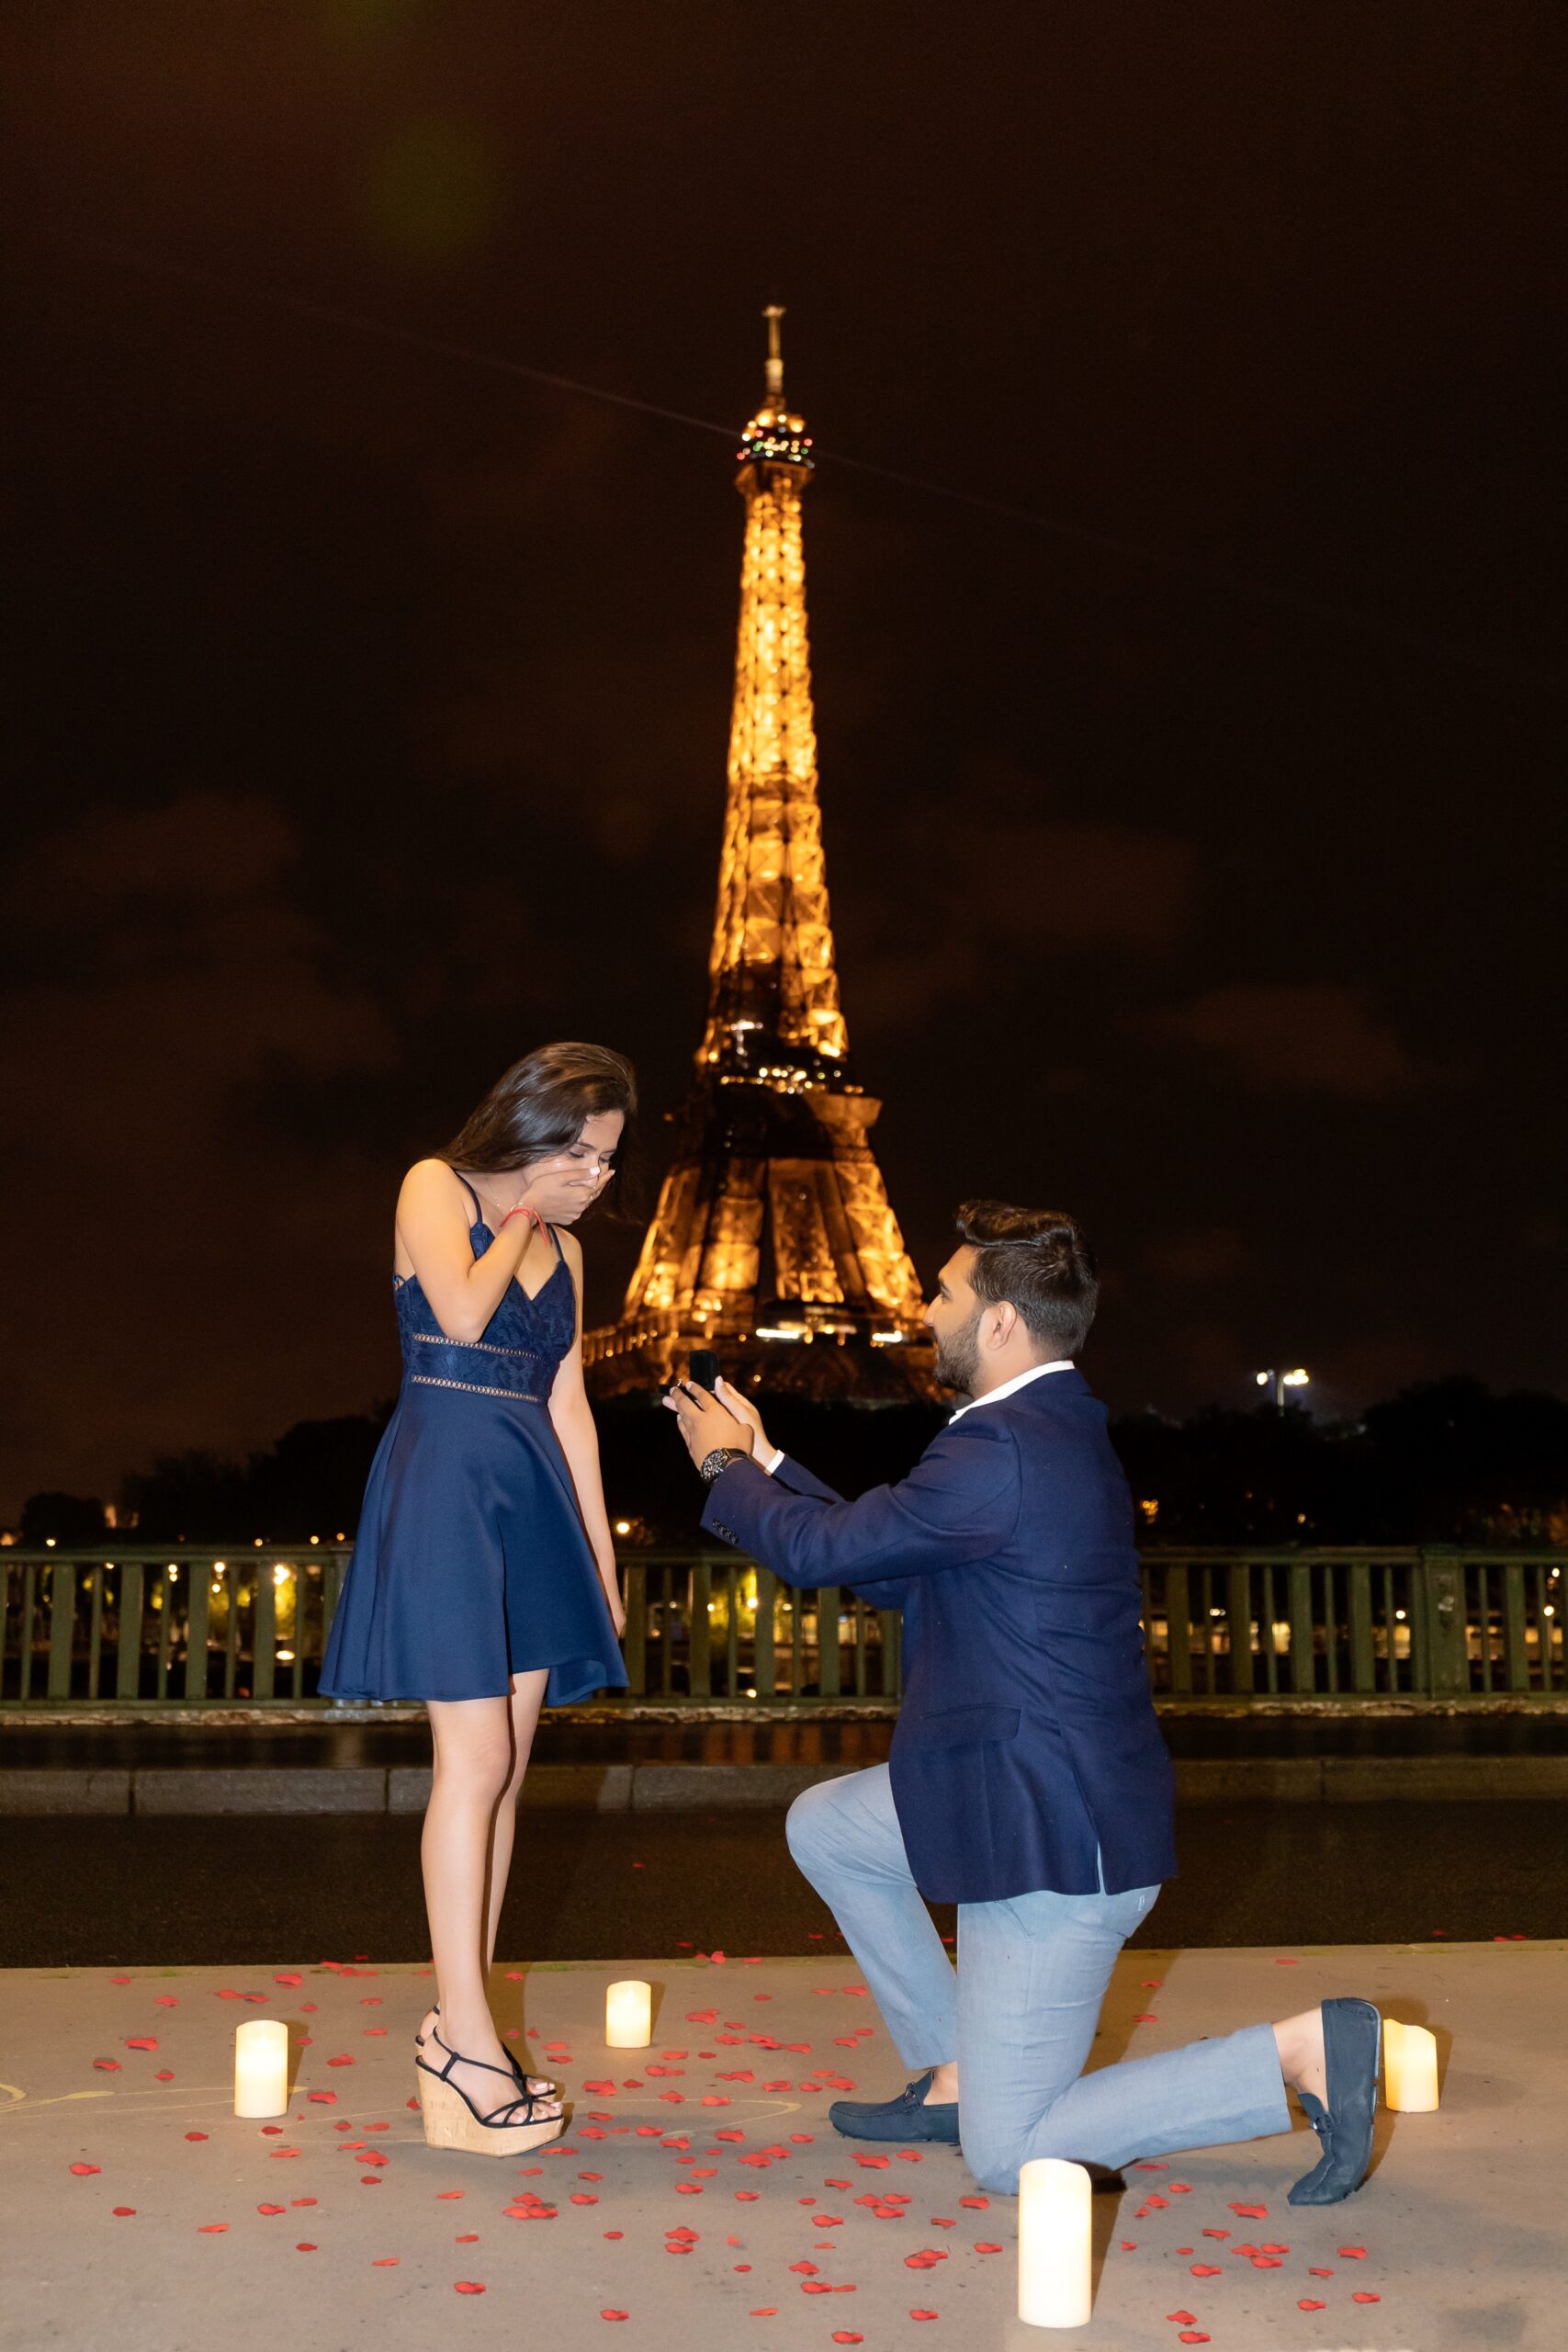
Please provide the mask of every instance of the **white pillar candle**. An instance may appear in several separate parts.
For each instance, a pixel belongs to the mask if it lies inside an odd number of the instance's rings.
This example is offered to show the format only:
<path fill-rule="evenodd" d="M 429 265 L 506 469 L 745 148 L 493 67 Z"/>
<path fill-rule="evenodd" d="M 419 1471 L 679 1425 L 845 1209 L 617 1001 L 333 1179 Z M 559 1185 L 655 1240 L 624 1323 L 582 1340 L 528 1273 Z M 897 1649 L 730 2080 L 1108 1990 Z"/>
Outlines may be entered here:
<path fill-rule="evenodd" d="M 238 2026 L 235 2037 L 235 2115 L 242 2118 L 271 2118 L 287 2112 L 288 2102 L 288 2040 L 287 2024 L 281 2019 L 254 2019 Z"/>
<path fill-rule="evenodd" d="M 1018 2316 L 1023 2322 L 1039 2327 L 1075 2328 L 1088 2324 L 1092 2310 L 1092 2271 L 1091 2186 L 1089 2172 L 1079 2165 L 1057 2159 L 1036 2159 L 1022 2165 L 1020 2177 L 1018 2219 L 1019 2237 Z"/>
<path fill-rule="evenodd" d="M 1403 2024 L 1386 2017 L 1383 2021 L 1384 2078 L 1385 2101 L 1388 2109 L 1406 2112 L 1428 2112 L 1438 2110 L 1439 2100 L 1437 2047 L 1434 2034 L 1423 2027 Z"/>
<path fill-rule="evenodd" d="M 651 2036 L 651 1987 L 646 1983 L 635 1979 L 614 1983 L 607 1988 L 605 2041 L 610 2048 L 638 2049 L 649 2046 Z"/>

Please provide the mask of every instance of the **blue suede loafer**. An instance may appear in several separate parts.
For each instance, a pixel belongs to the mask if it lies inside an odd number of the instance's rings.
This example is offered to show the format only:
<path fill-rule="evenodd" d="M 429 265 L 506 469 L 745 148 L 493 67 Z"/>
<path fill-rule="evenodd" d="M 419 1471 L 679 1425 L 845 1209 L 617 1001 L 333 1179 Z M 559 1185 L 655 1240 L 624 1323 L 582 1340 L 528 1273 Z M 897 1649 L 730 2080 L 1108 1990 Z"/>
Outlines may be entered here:
<path fill-rule="evenodd" d="M 910 2083 L 897 2098 L 879 2104 L 836 2101 L 829 2109 L 829 2119 L 835 2130 L 844 2136 L 887 2142 L 942 2142 L 959 2144 L 959 2109 L 957 2101 L 929 2105 L 924 2098 L 934 2077 L 934 2068 Z"/>
<path fill-rule="evenodd" d="M 1320 2162 L 1288 2191 L 1292 2205 L 1329 2205 L 1339 2201 L 1359 2188 L 1371 2163 L 1381 2045 L 1381 2015 L 1373 2005 L 1360 1998 L 1336 1998 L 1321 2003 L 1325 2042 L 1327 2108 L 1309 2093 L 1300 2093 L 1301 2103 L 1320 2143 Z"/>

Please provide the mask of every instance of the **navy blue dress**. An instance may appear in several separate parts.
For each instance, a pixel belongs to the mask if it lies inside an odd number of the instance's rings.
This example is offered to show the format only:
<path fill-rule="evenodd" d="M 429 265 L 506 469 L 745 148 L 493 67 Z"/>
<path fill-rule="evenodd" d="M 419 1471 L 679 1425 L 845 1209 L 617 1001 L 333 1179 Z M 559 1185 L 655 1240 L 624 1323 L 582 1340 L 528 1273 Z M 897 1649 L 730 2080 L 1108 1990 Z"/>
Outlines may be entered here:
<path fill-rule="evenodd" d="M 479 1340 L 457 1342 L 442 1334 L 416 1277 L 393 1278 L 405 1379 L 370 1472 L 355 1545 L 330 1634 L 320 1686 L 322 1695 L 345 1699 L 459 1700 L 509 1696 L 513 1673 L 548 1668 L 546 1703 L 560 1706 L 627 1682 L 607 1602 L 547 1403 L 555 1374 L 575 1341 L 575 1285 L 552 1229 L 558 1261 L 536 1298 L 512 1282 Z M 477 1260 L 493 1242 L 476 1199 L 470 1242 Z"/>

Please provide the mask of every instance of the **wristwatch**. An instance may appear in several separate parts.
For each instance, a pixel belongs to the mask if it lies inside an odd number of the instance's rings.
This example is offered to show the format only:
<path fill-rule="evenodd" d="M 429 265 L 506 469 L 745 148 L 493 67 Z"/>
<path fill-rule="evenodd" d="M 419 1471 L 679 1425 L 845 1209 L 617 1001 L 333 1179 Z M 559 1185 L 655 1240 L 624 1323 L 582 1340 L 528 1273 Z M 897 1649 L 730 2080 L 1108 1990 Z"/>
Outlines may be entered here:
<path fill-rule="evenodd" d="M 699 1474 L 707 1485 L 712 1486 L 732 1462 L 750 1458 L 746 1449 L 717 1447 L 705 1455 L 699 1465 Z"/>

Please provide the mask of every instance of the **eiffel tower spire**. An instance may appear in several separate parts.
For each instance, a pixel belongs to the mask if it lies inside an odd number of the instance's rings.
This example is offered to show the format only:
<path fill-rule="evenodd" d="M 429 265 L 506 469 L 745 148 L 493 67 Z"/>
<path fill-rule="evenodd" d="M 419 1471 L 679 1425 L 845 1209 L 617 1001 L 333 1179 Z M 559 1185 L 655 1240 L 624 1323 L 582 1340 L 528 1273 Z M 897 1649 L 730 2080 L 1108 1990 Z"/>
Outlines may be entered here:
<path fill-rule="evenodd" d="M 764 400 L 742 432 L 737 483 L 747 507 L 727 801 L 709 970 L 708 1012 L 690 1094 L 677 1118 L 677 1148 L 617 1325 L 585 1336 L 585 1358 L 598 1394 L 669 1380 L 693 1345 L 716 1348 L 733 1374 L 758 1371 L 764 1385 L 826 1393 L 919 1394 L 930 1385 L 920 1289 L 867 1137 L 882 1106 L 853 1080 L 839 989 L 821 836 L 816 731 L 811 704 L 801 503 L 812 469 L 810 435 L 784 398 L 779 306 L 765 311 L 769 333 Z"/>

